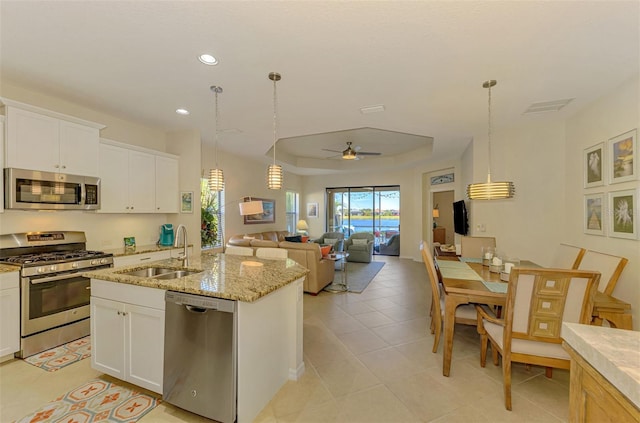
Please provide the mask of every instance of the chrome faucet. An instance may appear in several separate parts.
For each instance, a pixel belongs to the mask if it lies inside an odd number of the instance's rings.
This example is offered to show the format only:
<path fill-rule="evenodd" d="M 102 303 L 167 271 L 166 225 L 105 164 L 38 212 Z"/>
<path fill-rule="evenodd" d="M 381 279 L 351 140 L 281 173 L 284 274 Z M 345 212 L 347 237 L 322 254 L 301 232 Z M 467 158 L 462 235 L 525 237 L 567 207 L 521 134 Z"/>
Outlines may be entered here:
<path fill-rule="evenodd" d="M 187 232 L 185 225 L 180 224 L 177 228 L 174 243 L 174 247 L 179 247 L 179 240 L 181 233 L 183 238 L 183 249 L 182 258 L 184 267 L 189 265 L 188 251 Z"/>

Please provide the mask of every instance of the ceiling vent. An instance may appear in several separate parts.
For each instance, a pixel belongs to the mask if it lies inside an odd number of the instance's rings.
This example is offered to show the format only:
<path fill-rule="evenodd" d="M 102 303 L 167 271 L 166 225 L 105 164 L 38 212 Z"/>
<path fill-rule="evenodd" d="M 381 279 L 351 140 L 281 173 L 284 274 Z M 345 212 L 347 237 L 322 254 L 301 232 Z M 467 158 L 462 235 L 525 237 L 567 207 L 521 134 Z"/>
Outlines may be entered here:
<path fill-rule="evenodd" d="M 557 112 L 563 108 L 573 100 L 573 98 L 569 99 L 566 99 L 544 102 L 533 103 L 527 108 L 523 114 L 537 113 L 548 112 Z"/>
<path fill-rule="evenodd" d="M 367 114 L 383 112 L 385 111 L 385 106 L 383 105 L 376 105 L 372 106 L 368 106 L 360 108 L 360 112 L 363 114 Z"/>

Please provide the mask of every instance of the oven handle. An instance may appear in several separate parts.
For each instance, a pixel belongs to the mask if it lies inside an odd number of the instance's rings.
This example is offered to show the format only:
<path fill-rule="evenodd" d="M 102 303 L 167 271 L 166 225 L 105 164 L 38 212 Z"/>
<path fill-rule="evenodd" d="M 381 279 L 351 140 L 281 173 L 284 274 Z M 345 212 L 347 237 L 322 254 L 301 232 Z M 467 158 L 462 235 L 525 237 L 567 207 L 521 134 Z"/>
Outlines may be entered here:
<path fill-rule="evenodd" d="M 78 275 L 78 273 L 70 273 L 72 274 L 66 273 L 68 274 L 59 275 L 48 277 L 46 277 L 34 280 L 31 280 L 30 283 L 34 285 L 44 283 L 61 280 L 65 279 L 69 279 L 70 276 Z"/>

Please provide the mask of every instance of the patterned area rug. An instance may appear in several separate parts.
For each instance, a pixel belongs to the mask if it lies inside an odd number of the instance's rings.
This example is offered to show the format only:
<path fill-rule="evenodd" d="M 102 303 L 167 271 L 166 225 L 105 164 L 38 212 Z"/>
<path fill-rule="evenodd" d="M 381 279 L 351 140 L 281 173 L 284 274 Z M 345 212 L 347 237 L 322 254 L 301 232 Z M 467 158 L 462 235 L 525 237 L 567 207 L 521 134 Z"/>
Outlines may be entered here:
<path fill-rule="evenodd" d="M 26 358 L 24 360 L 30 364 L 50 372 L 56 371 L 60 369 L 90 356 L 91 354 L 91 343 L 90 336 L 88 336 Z"/>
<path fill-rule="evenodd" d="M 88 382 L 42 407 L 35 412 L 20 419 L 15 423 L 38 423 L 69 422 L 78 423 L 101 422 L 131 423 L 136 422 L 160 403 L 158 399 L 122 386 L 99 379 L 95 379 Z"/>

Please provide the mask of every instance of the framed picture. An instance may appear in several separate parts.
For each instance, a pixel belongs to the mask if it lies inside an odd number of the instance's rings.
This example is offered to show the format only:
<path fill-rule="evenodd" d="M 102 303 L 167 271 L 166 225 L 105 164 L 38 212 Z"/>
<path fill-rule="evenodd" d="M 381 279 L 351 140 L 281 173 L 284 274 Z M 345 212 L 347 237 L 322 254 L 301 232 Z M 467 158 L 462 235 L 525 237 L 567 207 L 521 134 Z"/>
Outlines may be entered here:
<path fill-rule="evenodd" d="M 603 170 L 604 160 L 604 143 L 600 143 L 584 150 L 583 167 L 584 165 L 584 187 L 587 188 L 604 185 L 604 174 Z"/>
<path fill-rule="evenodd" d="M 181 209 L 181 213 L 193 213 L 193 192 L 181 192 L 181 200 L 180 205 Z"/>
<path fill-rule="evenodd" d="M 254 201 L 262 201 L 263 205 L 263 214 L 247 215 L 244 216 L 244 224 L 256 224 L 271 223 L 275 223 L 275 200 L 257 198 L 253 197 L 251 199 Z M 250 199 L 247 197 L 243 200 L 247 201 Z"/>
<path fill-rule="evenodd" d="M 588 234 L 604 236 L 604 221 L 603 219 L 605 215 L 604 210 L 604 193 L 597 193 L 595 194 L 585 195 L 584 204 L 584 232 Z"/>
<path fill-rule="evenodd" d="M 441 175 L 438 176 L 434 176 L 430 178 L 431 184 L 432 185 L 442 184 L 454 182 L 454 173 L 449 173 Z"/>
<path fill-rule="evenodd" d="M 609 177 L 610 183 L 617 183 L 635 180 L 638 178 L 637 135 L 637 130 L 636 129 L 620 135 L 609 140 L 609 162 L 610 166 Z"/>
<path fill-rule="evenodd" d="M 136 245 L 135 238 L 136 237 L 126 237 L 125 236 L 124 241 L 125 250 L 135 250 Z"/>
<path fill-rule="evenodd" d="M 307 203 L 307 217 L 310 218 L 318 218 L 318 203 Z"/>
<path fill-rule="evenodd" d="M 609 205 L 610 227 L 609 236 L 621 238 L 636 239 L 638 234 L 637 220 L 638 216 L 637 201 L 638 195 L 637 190 L 632 189 L 630 190 L 614 191 L 609 193 Z"/>

